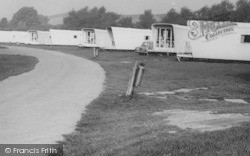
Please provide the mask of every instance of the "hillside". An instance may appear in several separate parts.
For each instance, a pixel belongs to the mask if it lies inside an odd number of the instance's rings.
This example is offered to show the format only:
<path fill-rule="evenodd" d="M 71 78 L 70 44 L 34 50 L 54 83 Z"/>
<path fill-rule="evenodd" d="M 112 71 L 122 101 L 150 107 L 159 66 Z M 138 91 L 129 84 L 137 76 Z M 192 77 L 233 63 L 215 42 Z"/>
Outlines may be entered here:
<path fill-rule="evenodd" d="M 49 22 L 48 23 L 52 25 L 56 25 L 63 24 L 63 18 L 67 17 L 68 15 L 68 13 L 61 13 L 63 14 L 58 14 L 50 16 L 48 16 L 49 20 Z"/>

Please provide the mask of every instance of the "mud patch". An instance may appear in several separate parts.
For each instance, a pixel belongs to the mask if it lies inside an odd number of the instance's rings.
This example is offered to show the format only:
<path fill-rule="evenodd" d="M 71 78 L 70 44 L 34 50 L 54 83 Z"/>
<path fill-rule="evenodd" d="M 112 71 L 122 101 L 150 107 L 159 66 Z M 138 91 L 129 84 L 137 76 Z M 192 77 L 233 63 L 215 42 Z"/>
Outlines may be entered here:
<path fill-rule="evenodd" d="M 187 93 L 198 90 L 208 90 L 208 88 L 202 87 L 200 88 L 191 88 L 193 89 L 184 88 L 176 90 L 168 91 L 154 92 L 150 92 L 138 93 L 140 94 L 150 96 L 156 96 L 163 95 L 161 96 L 166 95 L 173 95 L 179 93 Z"/>
<path fill-rule="evenodd" d="M 225 99 L 226 102 L 236 103 L 247 104 L 248 104 L 248 102 L 242 99 Z"/>
<path fill-rule="evenodd" d="M 132 63 L 133 62 L 126 61 L 122 61 L 119 63 L 128 64 Z"/>
<path fill-rule="evenodd" d="M 213 131 L 227 129 L 235 126 L 239 126 L 241 123 L 246 122 L 250 122 L 250 115 L 248 114 L 216 114 L 211 111 L 205 111 L 187 110 L 176 109 L 172 110 L 166 110 L 162 112 L 157 112 L 152 115 L 154 115 L 166 117 L 167 124 L 171 125 L 176 126 L 182 129 L 190 129 L 197 130 L 202 132 L 207 131 Z"/>
<path fill-rule="evenodd" d="M 233 103 L 244 104 L 249 104 L 249 102 L 242 99 L 228 99 L 224 98 L 220 99 L 209 99 L 206 98 L 202 99 L 198 99 L 201 101 L 215 102 L 222 101 Z"/>

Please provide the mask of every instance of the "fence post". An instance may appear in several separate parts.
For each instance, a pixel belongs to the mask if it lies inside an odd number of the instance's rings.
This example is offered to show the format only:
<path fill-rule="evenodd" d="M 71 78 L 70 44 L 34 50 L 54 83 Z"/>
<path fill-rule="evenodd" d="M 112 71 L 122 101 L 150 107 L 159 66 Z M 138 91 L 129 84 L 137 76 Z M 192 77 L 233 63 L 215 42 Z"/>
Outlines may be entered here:
<path fill-rule="evenodd" d="M 137 87 L 141 85 L 142 80 L 145 68 L 144 65 L 145 64 L 141 62 L 140 64 L 139 62 L 138 69 L 138 70 L 135 83 L 135 87 Z"/>
<path fill-rule="evenodd" d="M 133 69 L 131 77 L 128 84 L 128 88 L 126 93 L 126 97 L 127 96 L 131 97 L 133 95 L 134 89 L 134 85 L 136 77 L 136 76 L 138 69 L 138 63 L 136 60 L 135 65 Z"/>
<path fill-rule="evenodd" d="M 136 60 L 131 76 L 131 77 L 128 84 L 128 88 L 126 94 L 127 97 L 131 97 L 132 99 L 134 92 L 134 87 L 137 87 L 141 85 L 142 80 L 145 68 L 144 65 L 144 63 L 140 62 L 139 64 Z"/>
<path fill-rule="evenodd" d="M 93 47 L 93 58 L 96 58 L 99 54 L 99 48 L 97 47 Z"/>

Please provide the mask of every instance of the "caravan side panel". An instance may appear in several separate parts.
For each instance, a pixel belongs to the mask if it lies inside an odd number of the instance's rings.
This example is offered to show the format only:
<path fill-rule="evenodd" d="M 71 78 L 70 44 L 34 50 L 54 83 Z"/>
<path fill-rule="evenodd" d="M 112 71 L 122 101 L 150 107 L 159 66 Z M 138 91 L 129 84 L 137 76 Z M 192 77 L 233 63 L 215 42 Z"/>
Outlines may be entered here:
<path fill-rule="evenodd" d="M 127 28 L 111 27 L 113 36 L 114 44 L 115 49 L 122 50 L 133 50 L 137 47 L 141 45 L 145 40 L 145 36 L 149 36 L 150 39 L 152 35 L 152 34 L 151 30 L 143 29 L 137 29 Z"/>
<path fill-rule="evenodd" d="M 174 41 L 175 47 L 175 51 L 173 52 L 180 53 L 189 53 L 191 49 L 190 48 L 190 42 L 187 35 L 186 35 L 188 31 L 188 27 L 184 26 L 181 26 L 173 25 L 175 39 Z"/>
<path fill-rule="evenodd" d="M 186 26 L 179 25 L 166 23 L 153 23 L 151 27 L 152 31 L 153 39 L 152 37 L 153 44 L 153 48 L 148 50 L 150 52 L 170 53 L 184 53 L 186 50 L 186 44 L 188 40 L 188 39 L 186 36 L 186 35 L 188 31 L 188 27 Z"/>
<path fill-rule="evenodd" d="M 51 45 L 52 44 L 51 40 L 50 33 L 49 31 L 38 31 L 38 43 L 44 45 Z"/>
<path fill-rule="evenodd" d="M 0 31 L 0 42 L 3 43 L 10 43 L 12 39 L 12 35 L 11 31 Z"/>
<path fill-rule="evenodd" d="M 82 31 L 82 37 L 83 35 L 82 39 L 83 39 L 81 42 L 83 47 L 98 47 L 106 49 L 109 46 L 111 41 L 110 40 L 108 33 L 106 30 L 99 29 L 87 28 L 83 28 Z"/>
<path fill-rule="evenodd" d="M 12 36 L 11 43 L 21 43 L 28 44 L 29 42 L 29 33 L 28 32 L 18 31 L 12 31 Z"/>
<path fill-rule="evenodd" d="M 190 28 L 188 34 L 189 39 L 191 44 L 192 54 L 194 58 L 214 59 L 231 60 L 250 61 L 250 43 L 244 43 L 242 39 L 243 35 L 250 35 L 250 30 L 249 28 L 250 24 L 246 25 L 246 24 L 227 22 L 223 22 L 201 21 L 189 21 Z"/>
<path fill-rule="evenodd" d="M 50 29 L 51 40 L 53 45 L 73 45 L 77 46 L 81 43 L 80 42 L 81 31 L 62 30 Z"/>
<path fill-rule="evenodd" d="M 111 45 L 111 40 L 109 35 L 107 31 L 108 30 L 95 30 L 96 36 L 96 42 L 97 46 L 102 48 L 105 49 L 110 49 Z"/>

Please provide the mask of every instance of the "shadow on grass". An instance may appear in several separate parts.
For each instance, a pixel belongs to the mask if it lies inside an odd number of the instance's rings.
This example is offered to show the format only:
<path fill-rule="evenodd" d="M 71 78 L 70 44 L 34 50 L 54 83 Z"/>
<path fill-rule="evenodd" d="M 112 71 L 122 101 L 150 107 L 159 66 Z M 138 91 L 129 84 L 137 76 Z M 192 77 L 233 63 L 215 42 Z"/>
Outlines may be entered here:
<path fill-rule="evenodd" d="M 233 74 L 235 75 L 230 74 L 229 76 L 233 76 L 234 78 L 238 78 L 245 81 L 250 82 L 250 73 L 240 73 L 238 74 Z"/>

